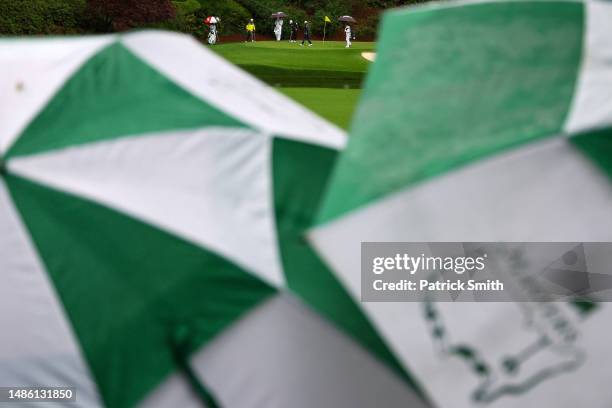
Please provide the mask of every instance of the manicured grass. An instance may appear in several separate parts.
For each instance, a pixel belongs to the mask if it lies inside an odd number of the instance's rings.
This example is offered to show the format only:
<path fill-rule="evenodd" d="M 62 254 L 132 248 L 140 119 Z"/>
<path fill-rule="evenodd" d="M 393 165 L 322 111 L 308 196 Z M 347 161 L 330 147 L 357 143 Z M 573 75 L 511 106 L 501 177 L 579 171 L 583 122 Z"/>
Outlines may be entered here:
<path fill-rule="evenodd" d="M 316 113 L 342 128 L 347 129 L 350 123 L 354 109 L 357 104 L 361 91 L 360 89 L 346 89 L 320 88 L 278 88 L 281 92 L 307 107 Z"/>
<path fill-rule="evenodd" d="M 320 115 L 341 127 L 347 129 L 360 94 L 361 85 L 370 63 L 361 57 L 361 52 L 374 51 L 375 43 L 354 43 L 352 48 L 346 49 L 343 42 L 331 41 L 324 43 L 316 41 L 312 47 L 301 47 L 298 43 L 264 41 L 252 43 L 236 43 L 220 44 L 210 48 L 220 55 L 249 72 Z"/>
<path fill-rule="evenodd" d="M 346 49 L 343 42 L 332 41 L 324 42 L 315 42 L 312 47 L 306 46 L 302 47 L 297 43 L 265 41 L 252 43 L 237 43 L 221 44 L 211 48 L 222 56 L 263 80 L 271 85 L 293 87 L 303 86 L 308 87 L 316 86 L 320 87 L 359 88 L 363 77 L 368 69 L 368 62 L 361 57 L 361 52 L 374 50 L 374 43 L 354 43 L 352 48 Z"/>

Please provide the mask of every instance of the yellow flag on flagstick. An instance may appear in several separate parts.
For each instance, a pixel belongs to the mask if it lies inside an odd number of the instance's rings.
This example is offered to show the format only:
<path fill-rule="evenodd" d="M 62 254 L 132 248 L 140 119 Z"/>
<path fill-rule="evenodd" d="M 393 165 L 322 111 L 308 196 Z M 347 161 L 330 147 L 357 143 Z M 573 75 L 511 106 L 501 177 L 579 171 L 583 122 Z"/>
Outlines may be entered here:
<path fill-rule="evenodd" d="M 328 22 L 331 23 L 331 19 L 327 16 L 325 16 L 324 19 L 325 25 L 324 23 L 323 39 L 323 43 L 325 43 L 326 31 L 326 25 Z"/>

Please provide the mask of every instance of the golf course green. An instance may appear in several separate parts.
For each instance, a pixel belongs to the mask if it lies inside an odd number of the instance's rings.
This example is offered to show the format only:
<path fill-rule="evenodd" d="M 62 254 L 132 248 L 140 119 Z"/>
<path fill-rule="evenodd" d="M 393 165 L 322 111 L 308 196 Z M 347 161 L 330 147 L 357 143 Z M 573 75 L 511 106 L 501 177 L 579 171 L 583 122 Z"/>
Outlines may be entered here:
<path fill-rule="evenodd" d="M 302 46 L 298 43 L 267 41 L 250 43 L 236 43 L 220 44 L 211 48 L 225 58 L 255 76 L 334 123 L 343 128 L 348 128 L 354 110 L 360 95 L 361 85 L 370 63 L 362 57 L 360 53 L 374 51 L 375 44 L 371 42 L 355 42 L 350 49 L 344 48 L 344 42 L 332 41 L 323 42 L 315 41 L 312 47 Z"/>

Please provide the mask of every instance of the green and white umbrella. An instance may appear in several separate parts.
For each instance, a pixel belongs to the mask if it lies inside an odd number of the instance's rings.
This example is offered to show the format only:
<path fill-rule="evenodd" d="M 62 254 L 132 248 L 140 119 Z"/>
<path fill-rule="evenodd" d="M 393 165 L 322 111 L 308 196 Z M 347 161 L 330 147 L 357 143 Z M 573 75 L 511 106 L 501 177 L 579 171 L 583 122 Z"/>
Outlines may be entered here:
<path fill-rule="evenodd" d="M 146 31 L 119 36 L 0 40 L 0 173 L 0 327 L 0 385 L 76 386 L 78 406 L 198 406 L 214 393 L 220 405 L 247 407 L 372 406 L 377 390 L 387 390 L 391 407 L 411 397 L 403 381 L 319 315 L 281 292 L 290 287 L 317 311 L 393 365 L 394 358 L 349 297 L 304 241 L 301 232 L 310 225 L 335 156 L 346 140 L 343 132 L 205 49 L 187 35 Z M 185 371 L 201 398 L 194 396 L 180 369 Z"/>
<path fill-rule="evenodd" d="M 556 241 L 579 242 L 612 241 L 612 3 L 601 1 L 481 1 L 473 2 L 444 2 L 385 13 L 376 61 L 371 70 L 352 126 L 350 140 L 333 174 L 317 226 L 310 234 L 310 240 L 357 300 L 360 294 L 360 243 L 366 241 L 464 242 L 469 241 Z M 406 367 L 410 369 L 435 404 L 441 407 L 470 407 L 481 401 L 492 407 L 540 406 L 573 407 L 578 405 L 611 406 L 609 387 L 612 352 L 611 310 L 607 305 L 587 308 L 562 303 L 557 311 L 571 322 L 579 337 L 567 350 L 580 350 L 587 358 L 577 366 L 562 366 L 555 354 L 530 357 L 519 372 L 505 371 L 502 361 L 537 340 L 514 304 L 440 304 L 441 313 L 423 313 L 422 305 L 411 303 L 364 303 L 360 304 Z M 444 333 L 444 340 L 468 346 L 460 356 L 439 356 L 435 336 Z M 534 311 L 544 327 L 552 328 L 554 322 Z"/>

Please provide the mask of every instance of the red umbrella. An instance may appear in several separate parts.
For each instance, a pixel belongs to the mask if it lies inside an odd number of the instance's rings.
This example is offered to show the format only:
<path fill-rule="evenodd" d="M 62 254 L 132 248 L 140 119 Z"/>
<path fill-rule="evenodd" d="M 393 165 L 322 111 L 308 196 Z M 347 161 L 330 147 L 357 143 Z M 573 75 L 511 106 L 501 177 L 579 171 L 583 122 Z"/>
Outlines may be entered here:
<path fill-rule="evenodd" d="M 219 21 L 218 20 L 216 17 L 212 16 L 208 16 L 204 21 L 205 24 L 215 24 Z"/>

